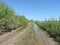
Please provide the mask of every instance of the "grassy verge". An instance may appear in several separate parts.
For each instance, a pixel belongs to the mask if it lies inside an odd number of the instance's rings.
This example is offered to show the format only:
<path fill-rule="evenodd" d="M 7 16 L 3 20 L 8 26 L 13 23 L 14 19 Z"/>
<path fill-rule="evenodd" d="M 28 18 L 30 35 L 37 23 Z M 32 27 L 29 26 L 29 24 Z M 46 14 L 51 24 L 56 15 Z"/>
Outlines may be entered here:
<path fill-rule="evenodd" d="M 24 25 L 16 29 L 13 29 L 17 31 L 14 32 L 20 32 L 21 31 L 26 27 L 28 26 Z M 9 32 L 6 32 L 2 33 L 0 30 L 0 35 L 5 35 L 3 34 L 9 33 Z M 10 31 L 10 32 L 14 31 L 12 29 L 12 31 Z"/>
<path fill-rule="evenodd" d="M 16 32 L 20 32 L 21 31 L 28 26 L 24 25 L 20 27 Z"/>
<path fill-rule="evenodd" d="M 0 40 L 0 44 L 9 39 L 13 36 L 14 36 L 18 33 L 22 31 L 26 26 L 27 25 L 22 26 L 14 31 L 10 33 L 9 33 L 5 36 L 6 35 L 1 35 L 5 37 L 1 37 L 3 38 Z"/>
<path fill-rule="evenodd" d="M 60 45 L 60 22 L 58 21 L 51 21 L 53 20 L 49 21 L 39 22 L 36 22 L 37 25 L 44 30 L 51 36 L 49 37 L 53 37 L 55 41 L 59 42 Z"/>

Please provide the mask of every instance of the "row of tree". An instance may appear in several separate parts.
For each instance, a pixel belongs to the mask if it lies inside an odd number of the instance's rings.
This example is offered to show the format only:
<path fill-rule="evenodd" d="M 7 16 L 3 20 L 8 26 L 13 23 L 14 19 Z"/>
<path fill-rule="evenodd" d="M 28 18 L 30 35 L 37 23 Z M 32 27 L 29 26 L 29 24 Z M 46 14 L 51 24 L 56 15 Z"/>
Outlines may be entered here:
<path fill-rule="evenodd" d="M 43 22 L 36 21 L 35 23 L 41 28 L 48 32 L 51 36 L 55 38 L 56 41 L 60 42 L 60 18 L 59 20 L 51 19 L 50 20 L 42 21 Z"/>
<path fill-rule="evenodd" d="M 0 34 L 3 34 L 4 32 L 8 32 L 12 30 L 13 29 L 15 29 L 23 25 L 25 25 L 29 22 L 26 17 L 25 19 L 25 16 L 21 16 L 16 14 L 13 9 L 8 6 L 4 3 L 0 2 Z"/>

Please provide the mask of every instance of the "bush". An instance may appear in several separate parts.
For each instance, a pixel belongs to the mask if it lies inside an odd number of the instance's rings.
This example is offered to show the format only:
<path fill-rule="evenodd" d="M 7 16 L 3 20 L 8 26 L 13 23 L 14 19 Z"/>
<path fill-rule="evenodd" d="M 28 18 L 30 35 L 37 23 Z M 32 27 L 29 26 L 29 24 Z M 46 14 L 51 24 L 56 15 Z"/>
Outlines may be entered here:
<path fill-rule="evenodd" d="M 11 9 L 13 8 L 8 7 L 5 3 L 1 3 L 0 1 L 0 34 L 2 34 L 4 32 L 10 32 L 10 31 L 19 27 L 23 25 L 25 25 L 29 22 L 26 17 L 25 19 L 25 16 L 21 16 L 16 14 L 14 11 L 14 10 Z"/>

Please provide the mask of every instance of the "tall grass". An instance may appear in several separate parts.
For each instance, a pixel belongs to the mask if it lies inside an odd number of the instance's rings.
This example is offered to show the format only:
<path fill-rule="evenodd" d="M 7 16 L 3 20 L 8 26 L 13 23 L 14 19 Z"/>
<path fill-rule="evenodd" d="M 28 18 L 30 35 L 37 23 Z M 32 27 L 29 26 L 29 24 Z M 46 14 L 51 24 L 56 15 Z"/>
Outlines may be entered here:
<path fill-rule="evenodd" d="M 10 7 L 6 4 L 2 2 L 0 2 L 0 35 L 6 33 L 7 32 L 11 32 L 11 30 L 13 30 L 27 24 L 29 22 L 27 18 L 25 16 L 17 15 L 15 11 Z"/>
<path fill-rule="evenodd" d="M 38 26 L 48 32 L 51 36 L 55 38 L 56 41 L 60 42 L 60 20 L 51 19 L 53 20 L 48 20 L 40 22 L 38 21 L 35 22 Z"/>

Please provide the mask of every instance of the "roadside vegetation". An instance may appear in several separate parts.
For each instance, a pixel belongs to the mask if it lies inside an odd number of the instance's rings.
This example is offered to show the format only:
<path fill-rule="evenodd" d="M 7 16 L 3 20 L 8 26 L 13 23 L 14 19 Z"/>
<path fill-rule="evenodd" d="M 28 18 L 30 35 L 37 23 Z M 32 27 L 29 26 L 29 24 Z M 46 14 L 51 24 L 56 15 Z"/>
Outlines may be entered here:
<path fill-rule="evenodd" d="M 27 18 L 25 16 L 17 15 L 12 8 L 5 4 L 6 3 L 0 2 L 0 35 L 6 33 L 6 32 L 10 32 L 10 31 L 20 27 L 27 24 L 29 22 Z"/>
<path fill-rule="evenodd" d="M 38 21 L 34 22 L 41 28 L 49 33 L 51 37 L 55 38 L 56 41 L 60 42 L 60 19 L 57 20 L 53 19 L 49 19 L 51 20 L 40 21 L 42 22 Z"/>

